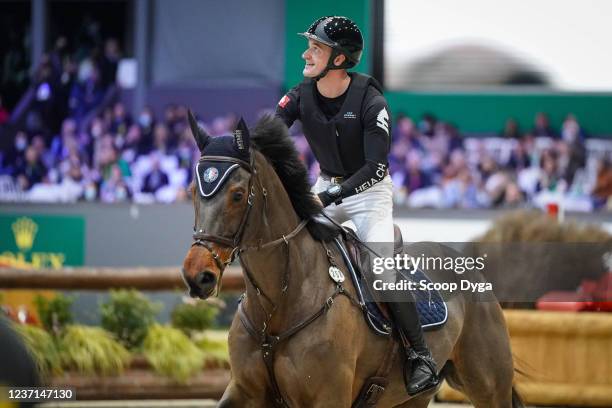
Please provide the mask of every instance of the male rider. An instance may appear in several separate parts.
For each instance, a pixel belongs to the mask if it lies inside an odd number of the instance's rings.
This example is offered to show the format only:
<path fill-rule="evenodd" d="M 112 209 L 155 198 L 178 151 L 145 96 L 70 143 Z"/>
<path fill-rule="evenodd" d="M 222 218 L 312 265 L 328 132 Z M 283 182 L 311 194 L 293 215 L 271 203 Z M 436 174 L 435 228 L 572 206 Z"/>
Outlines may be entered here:
<path fill-rule="evenodd" d="M 393 257 L 392 182 L 388 172 L 388 156 L 390 145 L 390 120 L 388 107 L 380 86 L 374 78 L 361 74 L 347 71 L 360 61 L 363 48 L 362 34 L 356 24 L 346 17 L 329 16 L 317 19 L 302 35 L 308 40 L 308 47 L 301 56 L 305 61 L 303 72 L 305 80 L 286 94 L 278 103 L 276 114 L 289 127 L 297 120 L 301 121 L 304 133 L 314 154 L 320 165 L 321 173 L 313 189 L 326 209 L 327 214 L 338 222 L 353 221 L 358 237 L 367 243 L 388 243 L 378 247 L 385 257 Z M 415 302 L 387 302 L 402 334 L 410 343 L 414 352 L 407 350 L 407 363 L 403 369 L 408 394 L 413 395 L 436 386 L 438 382 L 435 363 L 424 340 Z"/>

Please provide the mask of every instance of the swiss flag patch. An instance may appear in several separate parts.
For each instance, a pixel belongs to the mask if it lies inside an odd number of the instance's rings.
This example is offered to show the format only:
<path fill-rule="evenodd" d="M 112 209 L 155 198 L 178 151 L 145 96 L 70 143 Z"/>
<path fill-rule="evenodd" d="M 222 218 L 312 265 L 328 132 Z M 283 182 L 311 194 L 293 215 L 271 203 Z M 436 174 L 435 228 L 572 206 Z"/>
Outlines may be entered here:
<path fill-rule="evenodd" d="M 281 108 L 285 108 L 288 103 L 290 102 L 290 98 L 286 95 L 284 95 L 280 100 L 278 103 L 278 104 Z"/>

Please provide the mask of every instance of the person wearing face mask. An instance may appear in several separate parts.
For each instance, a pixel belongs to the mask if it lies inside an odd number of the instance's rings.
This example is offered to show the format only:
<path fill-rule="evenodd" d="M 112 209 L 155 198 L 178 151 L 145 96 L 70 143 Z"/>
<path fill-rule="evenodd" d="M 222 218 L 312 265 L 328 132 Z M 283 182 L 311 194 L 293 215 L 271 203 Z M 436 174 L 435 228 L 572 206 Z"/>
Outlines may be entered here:
<path fill-rule="evenodd" d="M 6 153 L 1 153 L 2 161 L 2 166 L 3 172 L 12 173 L 16 168 L 21 167 L 25 165 L 25 152 L 28 145 L 28 139 L 26 133 L 22 132 L 18 132 L 15 137 L 13 145 L 8 149 Z"/>
<path fill-rule="evenodd" d="M 327 16 L 318 19 L 301 35 L 308 40 L 307 48 L 302 55 L 305 65 L 303 69 L 304 81 L 292 89 L 280 99 L 275 113 L 289 127 L 297 120 L 301 121 L 304 134 L 321 168 L 321 173 L 313 189 L 325 209 L 326 214 L 339 222 L 353 221 L 358 237 L 369 244 L 375 243 L 381 257 L 392 257 L 394 236 L 392 213 L 392 182 L 388 170 L 388 158 L 390 146 L 390 119 L 388 106 L 379 83 L 373 78 L 363 74 L 346 71 L 359 63 L 363 49 L 363 39 L 359 27 L 347 17 Z M 405 346 L 407 361 L 403 367 L 407 393 L 414 395 L 437 386 L 439 381 L 434 361 L 424 339 L 415 303 L 395 298 L 387 303 Z M 395 281 L 395 271 L 386 271 L 387 276 L 379 275 L 383 279 Z"/>

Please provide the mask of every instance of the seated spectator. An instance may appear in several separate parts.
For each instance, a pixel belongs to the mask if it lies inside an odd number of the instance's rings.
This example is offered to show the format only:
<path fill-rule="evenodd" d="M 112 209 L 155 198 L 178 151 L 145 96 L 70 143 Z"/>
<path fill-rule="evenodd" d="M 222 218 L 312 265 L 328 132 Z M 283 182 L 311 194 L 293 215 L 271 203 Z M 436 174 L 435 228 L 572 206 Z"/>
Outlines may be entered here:
<path fill-rule="evenodd" d="M 466 167 L 462 167 L 456 177 L 447 180 L 442 186 L 443 196 L 443 208 L 478 208 L 481 206 L 480 202 L 481 198 L 476 184 L 473 179 L 471 172 Z"/>
<path fill-rule="evenodd" d="M 102 202 L 108 203 L 112 203 L 128 201 L 131 197 L 131 192 L 124 178 L 122 170 L 118 164 L 116 162 L 110 166 L 110 175 L 101 183 L 100 190 L 100 198 Z"/>
<path fill-rule="evenodd" d="M 568 114 L 565 119 L 562 125 L 561 132 L 561 139 L 568 144 L 572 144 L 577 143 L 582 144 L 585 138 L 585 134 L 583 130 L 579 124 L 574 114 Z"/>
<path fill-rule="evenodd" d="M 103 87 L 107 87 L 115 83 L 117 70 L 119 61 L 121 58 L 121 54 L 118 41 L 114 38 L 110 38 L 105 41 L 103 54 L 100 65 L 101 75 L 101 80 Z"/>
<path fill-rule="evenodd" d="M 503 200 L 500 207 L 507 208 L 521 208 L 525 206 L 525 195 L 520 188 L 516 182 L 510 182 L 506 184 L 503 196 Z"/>
<path fill-rule="evenodd" d="M 42 163 L 38 150 L 33 146 L 29 146 L 25 152 L 25 162 L 15 168 L 15 172 L 14 174 L 22 190 L 28 190 L 36 184 L 42 182 L 47 175 L 47 167 Z"/>
<path fill-rule="evenodd" d="M 22 167 L 25 163 L 25 151 L 28 146 L 28 142 L 27 133 L 21 131 L 16 134 L 12 148 L 9 148 L 3 157 L 3 162 L 2 164 L 3 170 L 10 174 L 15 172 L 13 171 L 18 167 Z"/>
<path fill-rule="evenodd" d="M 160 123 L 155 126 L 153 134 L 153 148 L 157 151 L 163 155 L 169 154 L 169 141 L 170 133 L 168 129 L 165 124 Z"/>
<path fill-rule="evenodd" d="M 520 139 L 521 135 L 520 128 L 518 122 L 515 118 L 507 118 L 504 128 L 500 134 L 500 137 L 510 139 Z"/>
<path fill-rule="evenodd" d="M 548 115 L 542 112 L 538 112 L 535 118 L 534 125 L 532 132 L 535 137 L 543 137 L 556 138 L 557 136 L 556 132 L 552 128 L 549 123 Z"/>
<path fill-rule="evenodd" d="M 528 143 L 524 138 L 517 143 L 515 147 L 510 154 L 510 157 L 506 165 L 510 169 L 516 171 L 522 170 L 531 166 L 532 160 L 529 153 L 528 148 Z"/>
<path fill-rule="evenodd" d="M 403 182 L 403 186 L 408 194 L 420 189 L 429 187 L 433 184 L 429 175 L 421 169 L 421 164 L 420 157 L 414 150 L 408 156 L 406 163 L 406 168 Z"/>
<path fill-rule="evenodd" d="M 536 192 L 543 191 L 555 192 L 559 191 L 564 192 L 566 184 L 559 175 L 558 157 L 557 153 L 551 150 L 547 150 L 542 154 L 541 161 L 541 166 L 540 177 L 536 187 Z"/>
<path fill-rule="evenodd" d="M 98 69 L 94 66 L 91 70 L 89 75 L 82 81 L 76 82 L 73 86 L 70 95 L 69 102 L 69 106 L 71 114 L 78 122 L 84 118 L 86 114 L 100 104 L 104 96 L 104 90 L 101 83 Z"/>
<path fill-rule="evenodd" d="M 149 193 L 154 194 L 162 187 L 166 186 L 169 182 L 168 175 L 160 169 L 160 160 L 158 154 L 150 154 L 151 164 L 151 171 L 145 176 L 143 184 L 141 191 L 144 193 Z"/>
<path fill-rule="evenodd" d="M 126 112 L 125 107 L 120 101 L 114 105 L 113 110 L 113 115 L 112 122 L 110 126 L 110 131 L 117 135 L 125 136 L 127 133 L 127 131 L 132 122 L 130 115 Z"/>

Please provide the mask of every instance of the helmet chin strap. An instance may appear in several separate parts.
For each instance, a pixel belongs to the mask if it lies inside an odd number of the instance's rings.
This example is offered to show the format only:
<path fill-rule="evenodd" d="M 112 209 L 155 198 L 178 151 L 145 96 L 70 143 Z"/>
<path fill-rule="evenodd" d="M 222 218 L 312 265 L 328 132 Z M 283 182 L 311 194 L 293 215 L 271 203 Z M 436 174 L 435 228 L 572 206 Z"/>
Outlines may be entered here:
<path fill-rule="evenodd" d="M 334 65 L 334 61 L 337 56 L 342 55 L 342 53 L 336 49 L 332 49 L 332 52 L 326 66 L 320 74 L 313 78 L 314 81 L 317 82 L 324 77 L 325 77 L 330 70 L 344 69 L 347 68 L 346 65 L 348 59 L 347 59 L 345 55 L 345 60 L 342 64 L 338 66 Z"/>

